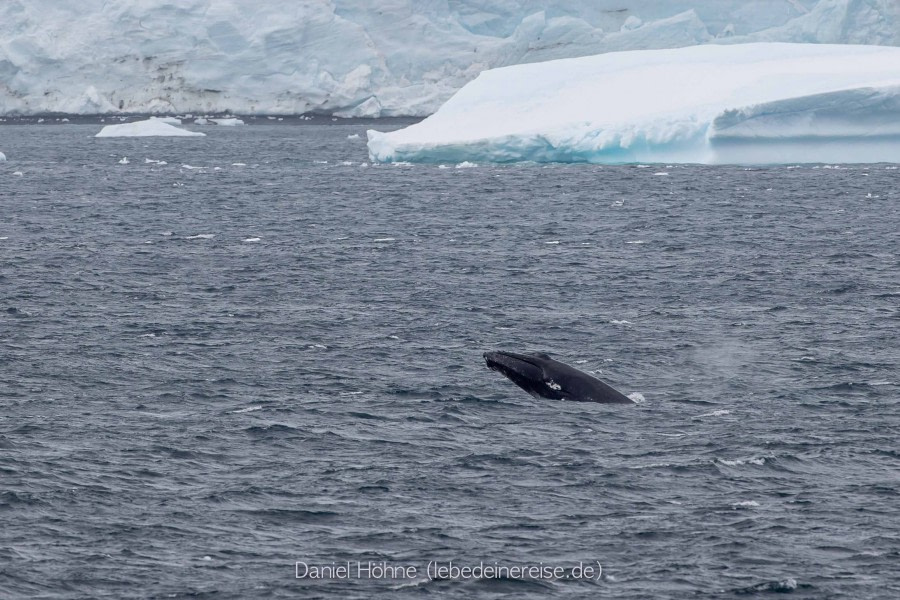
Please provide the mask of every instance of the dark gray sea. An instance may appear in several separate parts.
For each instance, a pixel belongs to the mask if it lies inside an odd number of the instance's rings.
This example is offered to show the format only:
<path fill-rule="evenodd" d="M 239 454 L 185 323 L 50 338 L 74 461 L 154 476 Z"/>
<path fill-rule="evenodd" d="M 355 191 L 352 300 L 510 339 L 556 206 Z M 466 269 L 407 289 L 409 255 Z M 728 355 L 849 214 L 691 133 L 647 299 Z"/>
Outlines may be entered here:
<path fill-rule="evenodd" d="M 0 295 L 0 593 L 3 599 L 286 598 L 727 598 L 892 599 L 900 597 L 900 175 L 894 165 L 771 167 L 529 165 L 370 165 L 365 146 L 366 128 L 398 128 L 408 121 L 254 120 L 240 127 L 197 126 L 207 137 L 94 139 L 101 122 L 0 123 Z M 641 401 L 633 406 L 557 402 L 532 398 L 483 363 L 484 350 L 544 351 Z"/>

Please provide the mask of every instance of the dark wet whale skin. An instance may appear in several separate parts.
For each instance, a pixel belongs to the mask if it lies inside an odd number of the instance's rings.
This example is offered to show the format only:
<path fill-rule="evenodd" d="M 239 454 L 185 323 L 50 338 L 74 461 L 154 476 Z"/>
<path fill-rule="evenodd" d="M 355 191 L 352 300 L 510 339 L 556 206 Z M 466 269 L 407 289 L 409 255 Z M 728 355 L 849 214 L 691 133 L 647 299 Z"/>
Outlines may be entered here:
<path fill-rule="evenodd" d="M 523 354 L 501 351 L 484 352 L 484 358 L 488 367 L 492 370 L 498 371 L 534 397 L 584 402 L 627 404 L 633 404 L 634 401 L 598 379 L 583 372 L 551 358 L 545 354 Z"/>

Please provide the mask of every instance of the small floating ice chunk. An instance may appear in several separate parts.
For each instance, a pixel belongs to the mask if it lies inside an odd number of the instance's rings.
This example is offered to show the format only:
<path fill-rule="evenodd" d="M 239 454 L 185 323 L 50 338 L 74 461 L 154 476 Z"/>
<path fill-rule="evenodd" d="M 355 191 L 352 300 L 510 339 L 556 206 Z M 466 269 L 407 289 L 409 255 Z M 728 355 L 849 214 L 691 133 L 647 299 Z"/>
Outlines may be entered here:
<path fill-rule="evenodd" d="M 791 593 L 798 587 L 797 581 L 793 578 L 786 578 L 788 579 L 777 581 L 772 581 L 766 582 L 733 591 L 742 594 L 753 594 L 760 592 Z"/>
<path fill-rule="evenodd" d="M 7 160 L 6 155 L 2 152 L 0 152 L 0 162 L 6 161 Z"/>
<path fill-rule="evenodd" d="M 184 239 L 211 239 L 215 237 L 215 234 L 196 234 L 198 235 L 188 236 Z"/>
<path fill-rule="evenodd" d="M 732 509 L 740 509 L 755 508 L 761 506 L 758 502 L 750 500 L 751 501 L 743 501 L 732 504 Z"/>
<path fill-rule="evenodd" d="M 397 238 L 390 237 L 386 237 L 384 238 L 377 238 L 372 241 L 377 242 L 389 242 L 397 240 L 395 239 Z"/>
<path fill-rule="evenodd" d="M 246 123 L 244 121 L 238 118 L 232 117 L 225 118 L 214 118 L 210 120 L 220 126 L 236 126 L 243 125 Z"/>
<path fill-rule="evenodd" d="M 360 139 L 360 135 L 358 134 L 351 134 L 347 136 L 347 139 L 352 140 L 356 140 Z"/>
<path fill-rule="evenodd" d="M 718 416 L 722 416 L 726 415 L 731 414 L 731 410 L 721 409 L 719 410 L 715 410 L 711 412 L 698 415 L 695 418 L 713 417 Z"/>
<path fill-rule="evenodd" d="M 667 172 L 657 172 L 653 174 L 655 175 L 653 176 L 667 176 L 670 174 Z"/>
<path fill-rule="evenodd" d="M 262 405 L 257 405 L 255 406 L 251 406 L 246 408 L 230 411 L 234 414 L 245 413 L 257 411 L 262 409 Z"/>
<path fill-rule="evenodd" d="M 246 166 L 246 163 L 238 162 L 234 163 L 232 163 L 231 166 L 237 166 L 239 167 Z"/>
<path fill-rule="evenodd" d="M 261 240 L 261 238 L 257 237 L 250 237 L 252 238 L 247 238 L 242 241 L 246 242 L 260 242 Z"/>
<path fill-rule="evenodd" d="M 559 245 L 560 243 L 560 241 L 556 240 L 554 241 L 549 241 L 543 242 L 547 245 Z"/>
<path fill-rule="evenodd" d="M 473 168 L 478 166 L 476 163 L 467 161 L 463 161 L 463 162 L 456 164 L 455 168 L 459 169 L 466 168 Z"/>
<path fill-rule="evenodd" d="M 151 116 L 150 119 L 173 125 L 182 125 L 182 120 L 176 117 L 169 116 L 165 116 L 161 117 Z"/>
<path fill-rule="evenodd" d="M 95 137 L 140 137 L 157 136 L 180 137 L 189 137 L 204 136 L 204 133 L 190 131 L 176 127 L 159 119 L 146 119 L 148 120 L 104 126 L 101 130 Z"/>
<path fill-rule="evenodd" d="M 201 117 L 194 119 L 194 124 L 199 125 L 207 125 L 211 122 L 208 119 Z"/>
<path fill-rule="evenodd" d="M 25 174 L 21 171 L 16 171 L 12 174 L 15 176 L 22 176 Z"/>
<path fill-rule="evenodd" d="M 128 160 L 127 156 L 123 157 L 118 162 L 118 164 L 129 164 L 130 161 Z"/>
<path fill-rule="evenodd" d="M 611 319 L 610 324 L 619 325 L 629 325 L 633 324 L 633 323 L 627 320 L 612 320 Z"/>

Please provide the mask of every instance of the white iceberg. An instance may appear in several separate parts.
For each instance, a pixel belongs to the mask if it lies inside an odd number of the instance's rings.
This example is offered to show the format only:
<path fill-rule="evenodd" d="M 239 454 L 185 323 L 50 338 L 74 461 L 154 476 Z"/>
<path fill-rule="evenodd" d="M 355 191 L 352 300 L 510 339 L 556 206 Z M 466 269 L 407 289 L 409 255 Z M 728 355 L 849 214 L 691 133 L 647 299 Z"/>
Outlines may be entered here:
<path fill-rule="evenodd" d="M 143 121 L 104 126 L 101 130 L 95 137 L 136 137 L 159 136 L 171 136 L 188 137 L 205 136 L 204 133 L 185 130 L 168 123 L 163 119 L 155 119 L 151 118 Z"/>
<path fill-rule="evenodd" d="M 368 148 L 372 161 L 464 162 L 513 161 L 614 163 L 653 162 L 724 163 L 900 162 L 900 47 L 809 44 L 757 43 L 729 45 L 707 45 L 665 50 L 628 51 L 487 70 L 447 101 L 436 113 L 417 124 L 389 133 L 368 131 Z"/>

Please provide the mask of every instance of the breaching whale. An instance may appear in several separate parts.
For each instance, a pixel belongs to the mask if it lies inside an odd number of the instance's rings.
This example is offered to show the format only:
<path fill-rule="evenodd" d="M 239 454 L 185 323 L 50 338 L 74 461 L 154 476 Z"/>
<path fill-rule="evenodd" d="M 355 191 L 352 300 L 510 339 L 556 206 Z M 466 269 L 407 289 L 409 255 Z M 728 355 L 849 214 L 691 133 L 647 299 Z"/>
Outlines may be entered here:
<path fill-rule="evenodd" d="M 553 359 L 549 356 L 541 353 L 523 354 L 501 351 L 491 351 L 483 355 L 489 369 L 499 372 L 533 396 L 558 400 L 567 400 L 585 402 L 634 404 L 634 401 L 603 382 L 583 372 Z"/>

